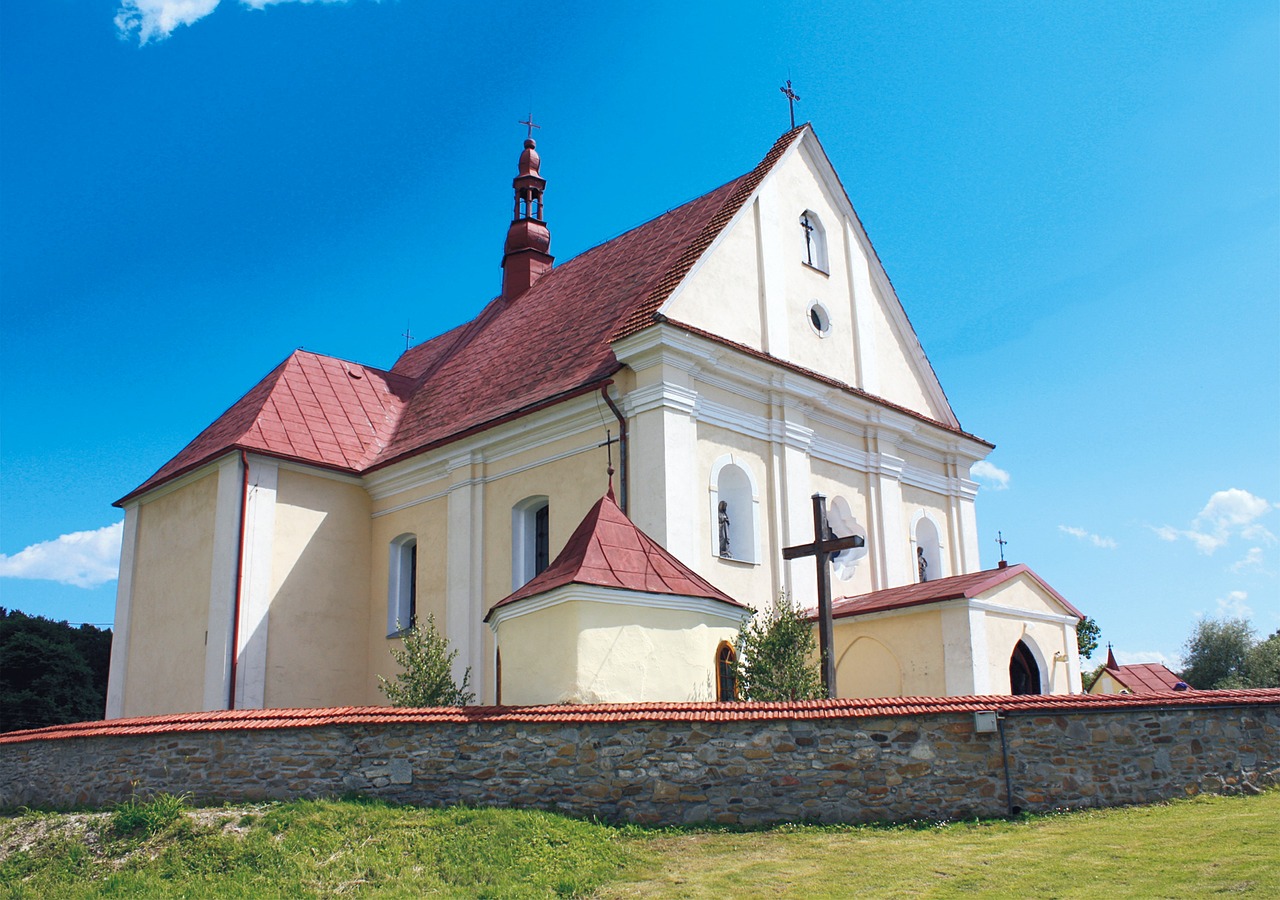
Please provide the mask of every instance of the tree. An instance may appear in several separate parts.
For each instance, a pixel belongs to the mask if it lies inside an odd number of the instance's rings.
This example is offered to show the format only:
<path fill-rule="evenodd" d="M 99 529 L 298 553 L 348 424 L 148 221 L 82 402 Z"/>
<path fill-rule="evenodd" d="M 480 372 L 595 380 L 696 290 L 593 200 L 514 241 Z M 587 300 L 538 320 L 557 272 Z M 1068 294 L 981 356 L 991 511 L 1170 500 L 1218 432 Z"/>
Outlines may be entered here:
<path fill-rule="evenodd" d="M 456 684 L 452 675 L 452 665 L 458 651 L 450 648 L 447 638 L 438 632 L 432 615 L 428 615 L 425 625 L 420 619 L 412 628 L 402 632 L 403 649 L 391 649 L 391 655 L 402 670 L 392 682 L 379 675 L 380 688 L 394 707 L 466 706 L 474 700 L 474 693 L 467 691 L 470 675 L 470 667 L 465 670 L 461 685 Z"/>
<path fill-rule="evenodd" d="M 763 616 L 758 614 L 740 628 L 737 644 L 738 658 L 735 668 L 740 696 L 745 700 L 772 701 L 819 699 L 825 697 L 818 663 L 812 626 L 784 593 Z"/>
<path fill-rule="evenodd" d="M 1076 630 L 1079 655 L 1085 658 L 1090 658 L 1099 645 L 1100 635 L 1100 629 L 1096 622 L 1091 617 L 1085 616 L 1078 622 Z"/>
<path fill-rule="evenodd" d="M 1090 671 L 1082 671 L 1082 688 L 1085 693 L 1089 692 L 1091 688 L 1105 668 L 1105 664 L 1102 664 Z"/>
<path fill-rule="evenodd" d="M 1254 644 L 1254 632 L 1248 621 L 1240 618 L 1225 618 L 1221 620 L 1203 619 L 1198 622 L 1184 649 L 1184 666 L 1180 677 L 1195 689 L 1216 689 L 1248 687 L 1245 672 L 1246 657 Z"/>
<path fill-rule="evenodd" d="M 73 628 L 70 624 L 0 608 L 0 732 L 100 719 L 104 714 L 112 632 L 89 625 Z"/>
<path fill-rule="evenodd" d="M 1258 688 L 1271 687 L 1280 687 L 1280 629 L 1267 639 L 1256 644 L 1247 652 L 1244 664 L 1244 673 L 1245 683 L 1250 687 Z"/>

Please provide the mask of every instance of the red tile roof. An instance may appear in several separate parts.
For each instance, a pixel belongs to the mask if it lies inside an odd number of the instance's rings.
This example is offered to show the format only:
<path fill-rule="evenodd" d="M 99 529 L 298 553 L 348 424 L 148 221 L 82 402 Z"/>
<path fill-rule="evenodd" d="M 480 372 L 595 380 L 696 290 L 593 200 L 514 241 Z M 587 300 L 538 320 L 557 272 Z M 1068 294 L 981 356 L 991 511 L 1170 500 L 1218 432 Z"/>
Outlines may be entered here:
<path fill-rule="evenodd" d="M 621 367 L 609 343 L 654 324 L 657 311 L 776 164 L 809 127 L 804 124 L 783 134 L 753 171 L 555 267 L 518 298 L 493 300 L 474 320 L 406 351 L 389 373 L 304 351 L 294 353 L 177 455 L 117 505 L 234 449 L 244 449 L 352 473 L 369 471 L 600 386 Z M 830 384 L 899 410 L 891 403 L 805 370 Z M 960 429 L 902 409 L 909 415 L 963 435 Z"/>
<path fill-rule="evenodd" d="M 243 449 L 349 472 L 360 472 L 377 458 L 389 442 L 414 383 L 406 377 L 350 362 L 298 349 L 144 483 L 120 501 L 127 500 L 230 450 Z"/>
<path fill-rule="evenodd" d="M 354 707 L 315 709 L 275 709 L 202 712 L 88 722 L 0 734 L 0 744 L 102 736 L 216 731 L 265 730 L 336 725 L 457 723 L 466 724 L 540 722 L 562 724 L 622 723 L 652 721 L 700 722 L 818 720 L 971 713 L 991 709 L 1012 715 L 1050 714 L 1079 711 L 1170 708 L 1280 706 L 1280 689 L 1267 689 L 1178 692 L 1136 695 L 1056 695 L 925 697 L 820 700 L 777 703 L 753 702 L 709 702 L 538 706 L 520 707 L 453 707 L 422 709 L 379 707 Z"/>
<path fill-rule="evenodd" d="M 852 597 L 834 599 L 832 606 L 833 618 L 842 618 L 956 599 L 971 599 L 1020 575 L 1026 574 L 1074 615 L 1084 617 L 1077 609 L 1023 563 L 1010 566 L 877 591 Z M 816 619 L 816 611 L 808 615 L 811 620 Z"/>
<path fill-rule="evenodd" d="M 742 608 L 747 608 L 720 591 L 682 563 L 636 526 L 619 508 L 611 490 L 596 503 L 579 524 L 558 556 L 542 573 L 492 607 L 486 616 L 485 621 L 498 609 L 568 584 L 592 585 L 641 592 L 712 599 Z"/>
<path fill-rule="evenodd" d="M 1173 690 L 1175 685 L 1183 683 L 1179 676 L 1162 664 L 1153 663 L 1118 665 L 1109 646 L 1107 660 L 1104 670 L 1133 694 L 1161 692 Z"/>

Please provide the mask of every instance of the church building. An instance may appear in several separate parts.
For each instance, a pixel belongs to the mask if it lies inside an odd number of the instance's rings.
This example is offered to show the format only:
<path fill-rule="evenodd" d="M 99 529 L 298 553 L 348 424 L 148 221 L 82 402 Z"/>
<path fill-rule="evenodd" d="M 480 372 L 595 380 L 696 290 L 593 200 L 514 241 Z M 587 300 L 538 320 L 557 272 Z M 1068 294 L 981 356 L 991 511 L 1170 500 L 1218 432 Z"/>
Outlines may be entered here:
<path fill-rule="evenodd" d="M 832 560 L 837 696 L 1069 693 L 1081 690 L 1074 628 L 1081 614 L 1024 565 L 980 571 L 972 466 L 994 446 L 962 429 L 825 151 L 809 125 L 785 132 L 748 173 L 563 263 L 554 261 L 537 145 L 526 139 L 514 183 L 514 211 L 501 257 L 503 290 L 472 321 L 408 349 L 388 371 L 302 350 L 292 353 L 158 471 L 117 503 L 125 514 L 107 717 L 232 708 L 361 706 L 385 703 L 376 677 L 395 673 L 390 653 L 407 625 L 432 614 L 482 703 L 583 703 L 732 699 L 726 668 L 741 621 L 783 596 L 807 609 L 818 603 L 813 559 L 783 560 L 783 549 L 814 540 L 811 495 L 825 496 L 832 535 L 863 539 Z"/>

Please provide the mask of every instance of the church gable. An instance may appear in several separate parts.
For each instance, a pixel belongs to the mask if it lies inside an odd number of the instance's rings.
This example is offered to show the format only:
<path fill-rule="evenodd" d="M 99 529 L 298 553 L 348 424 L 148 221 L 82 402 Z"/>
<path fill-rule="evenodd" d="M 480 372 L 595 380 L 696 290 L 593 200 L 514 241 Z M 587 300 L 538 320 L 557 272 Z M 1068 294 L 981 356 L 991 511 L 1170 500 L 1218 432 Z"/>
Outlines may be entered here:
<path fill-rule="evenodd" d="M 805 368 L 955 428 L 959 425 L 898 299 L 836 175 L 811 128 L 802 126 L 761 176 L 756 187 L 658 312 L 668 319 Z"/>

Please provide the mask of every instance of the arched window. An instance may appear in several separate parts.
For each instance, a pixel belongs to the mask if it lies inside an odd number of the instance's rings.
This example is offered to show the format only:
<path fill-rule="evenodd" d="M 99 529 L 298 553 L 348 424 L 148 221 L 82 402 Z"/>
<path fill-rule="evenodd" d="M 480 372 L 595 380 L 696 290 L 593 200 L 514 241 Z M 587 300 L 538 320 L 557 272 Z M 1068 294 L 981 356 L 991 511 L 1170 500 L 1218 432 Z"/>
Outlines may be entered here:
<path fill-rule="evenodd" d="M 801 215 L 799 220 L 800 232 L 803 239 L 803 251 L 802 260 L 808 265 L 825 272 L 829 270 L 828 264 L 827 241 L 825 229 L 816 213 L 810 210 L 805 210 Z"/>
<path fill-rule="evenodd" d="M 513 590 L 524 585 L 549 566 L 549 502 L 547 496 L 535 496 L 524 499 L 513 507 L 512 516 L 512 584 Z"/>
<path fill-rule="evenodd" d="M 914 527 L 915 556 L 913 560 L 916 572 L 916 580 L 920 582 L 933 581 L 945 576 L 942 565 L 941 543 L 938 527 L 927 514 L 920 512 L 917 516 Z"/>
<path fill-rule="evenodd" d="M 736 675 L 736 654 L 732 646 L 727 642 L 721 642 L 716 652 L 716 697 L 718 701 L 735 701 L 738 697 Z"/>
<path fill-rule="evenodd" d="M 1010 693 L 1015 695 L 1041 694 L 1041 676 L 1040 669 L 1034 656 L 1028 647 L 1023 641 L 1019 641 L 1015 647 L 1011 657 L 1009 669 L 1010 677 Z"/>
<path fill-rule="evenodd" d="M 836 578 L 847 581 L 853 578 L 858 565 L 867 555 L 868 551 L 866 543 L 867 533 L 865 527 L 858 523 L 851 511 L 850 505 L 844 497 L 835 496 L 828 511 L 828 525 L 833 534 L 837 537 L 859 536 L 863 538 L 863 546 L 844 550 L 832 556 L 831 560 Z"/>
<path fill-rule="evenodd" d="M 754 482 L 749 469 L 730 454 L 719 458 L 712 467 L 710 488 L 713 556 L 752 563 L 758 562 L 758 500 Z"/>
<path fill-rule="evenodd" d="M 387 632 L 389 637 L 396 636 L 413 627 L 416 622 L 417 540 L 416 535 L 406 532 L 391 541 L 389 549 L 388 609 Z"/>

